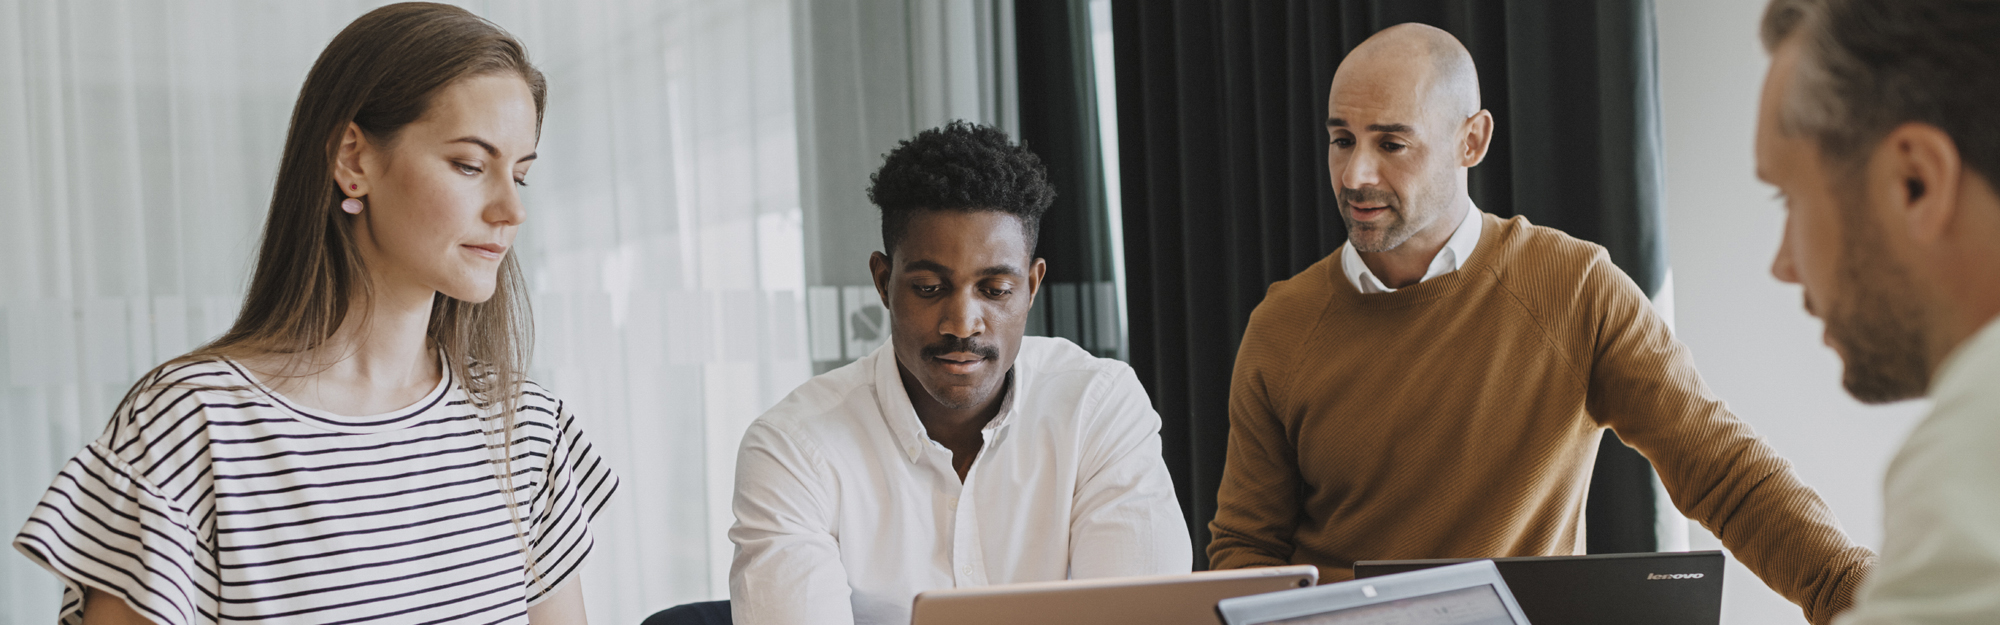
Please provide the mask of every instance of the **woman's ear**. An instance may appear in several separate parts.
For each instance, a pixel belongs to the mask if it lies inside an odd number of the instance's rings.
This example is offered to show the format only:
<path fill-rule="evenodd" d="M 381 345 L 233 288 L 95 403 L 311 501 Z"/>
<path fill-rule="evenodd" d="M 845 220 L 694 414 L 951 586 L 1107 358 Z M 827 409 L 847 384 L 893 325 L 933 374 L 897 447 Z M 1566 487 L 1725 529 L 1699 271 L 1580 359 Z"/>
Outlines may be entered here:
<path fill-rule="evenodd" d="M 347 198 L 359 198 L 369 194 L 369 187 L 366 170 L 363 166 L 364 156 L 373 149 L 364 132 L 354 122 L 349 122 L 338 139 L 332 173 L 342 192 Z"/>

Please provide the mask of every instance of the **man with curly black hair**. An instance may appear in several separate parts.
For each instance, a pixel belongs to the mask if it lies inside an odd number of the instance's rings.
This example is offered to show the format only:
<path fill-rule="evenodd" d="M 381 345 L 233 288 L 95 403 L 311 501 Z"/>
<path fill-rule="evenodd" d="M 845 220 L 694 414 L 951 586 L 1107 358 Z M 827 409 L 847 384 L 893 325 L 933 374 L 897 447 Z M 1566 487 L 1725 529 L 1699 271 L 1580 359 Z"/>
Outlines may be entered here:
<path fill-rule="evenodd" d="M 1120 361 L 1098 358 L 1062 338 L 1024 337 L 1026 322 L 1047 266 L 1035 253 L 1039 222 L 1056 195 L 1037 156 L 993 128 L 957 121 L 900 143 L 873 177 L 869 197 L 881 209 L 884 249 L 868 259 L 876 288 L 891 317 L 891 340 L 875 353 L 807 382 L 750 426 L 739 452 L 731 539 L 737 547 L 729 582 L 735 623 L 909 623 L 913 596 L 924 590 L 1021 582 L 1188 572 L 1192 561 L 1191 541 L 1161 454 L 1160 421 L 1133 371 Z"/>

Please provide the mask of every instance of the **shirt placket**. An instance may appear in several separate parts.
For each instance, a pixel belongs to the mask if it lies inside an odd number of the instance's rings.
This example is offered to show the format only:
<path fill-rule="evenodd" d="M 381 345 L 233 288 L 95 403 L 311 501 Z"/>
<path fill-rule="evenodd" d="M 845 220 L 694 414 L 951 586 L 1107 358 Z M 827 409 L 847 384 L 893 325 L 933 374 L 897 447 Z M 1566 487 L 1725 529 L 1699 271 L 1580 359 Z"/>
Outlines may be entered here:
<path fill-rule="evenodd" d="M 948 494 L 945 502 L 950 520 L 952 536 L 951 559 L 955 587 L 985 586 L 989 583 L 983 560 L 976 503 L 971 495 L 974 482 L 977 478 L 981 462 L 990 450 L 991 437 L 989 432 L 981 432 L 986 441 L 969 470 L 963 484 L 956 479 L 956 474 L 947 461 L 945 469 L 948 476 Z M 944 451 L 944 458 L 949 459 L 949 451 Z"/>

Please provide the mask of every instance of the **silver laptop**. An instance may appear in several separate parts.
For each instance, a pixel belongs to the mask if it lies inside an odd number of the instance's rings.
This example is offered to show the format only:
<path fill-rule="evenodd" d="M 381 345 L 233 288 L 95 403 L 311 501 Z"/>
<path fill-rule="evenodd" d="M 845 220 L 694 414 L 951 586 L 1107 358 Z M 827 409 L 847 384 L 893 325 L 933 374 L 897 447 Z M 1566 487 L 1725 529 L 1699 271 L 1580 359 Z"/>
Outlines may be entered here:
<path fill-rule="evenodd" d="M 1027 623 L 1054 625 L 1217 625 L 1215 604 L 1222 599 L 1311 586 L 1318 579 L 1317 567 L 1310 565 L 1199 572 L 1190 574 L 1029 583 L 935 590 L 921 593 L 914 599 L 912 625 L 1016 625 Z"/>
<path fill-rule="evenodd" d="M 1228 625 L 1529 625 L 1527 619 L 1492 562 L 1485 560 L 1307 588 L 1222 600 L 1215 609 Z"/>

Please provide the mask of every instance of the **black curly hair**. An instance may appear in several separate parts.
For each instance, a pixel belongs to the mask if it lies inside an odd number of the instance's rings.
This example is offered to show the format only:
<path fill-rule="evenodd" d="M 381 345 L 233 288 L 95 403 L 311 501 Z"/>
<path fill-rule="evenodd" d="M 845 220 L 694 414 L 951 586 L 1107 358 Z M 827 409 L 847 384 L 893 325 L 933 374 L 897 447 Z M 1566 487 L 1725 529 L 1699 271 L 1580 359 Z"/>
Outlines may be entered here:
<path fill-rule="evenodd" d="M 993 127 L 959 120 L 922 132 L 885 155 L 884 165 L 870 177 L 869 199 L 881 209 L 884 255 L 892 255 L 914 213 L 925 210 L 994 211 L 1012 214 L 1021 221 L 1031 257 L 1037 243 L 1040 220 L 1056 196 L 1041 160 L 1024 146 L 1013 144 L 1006 133 Z"/>

